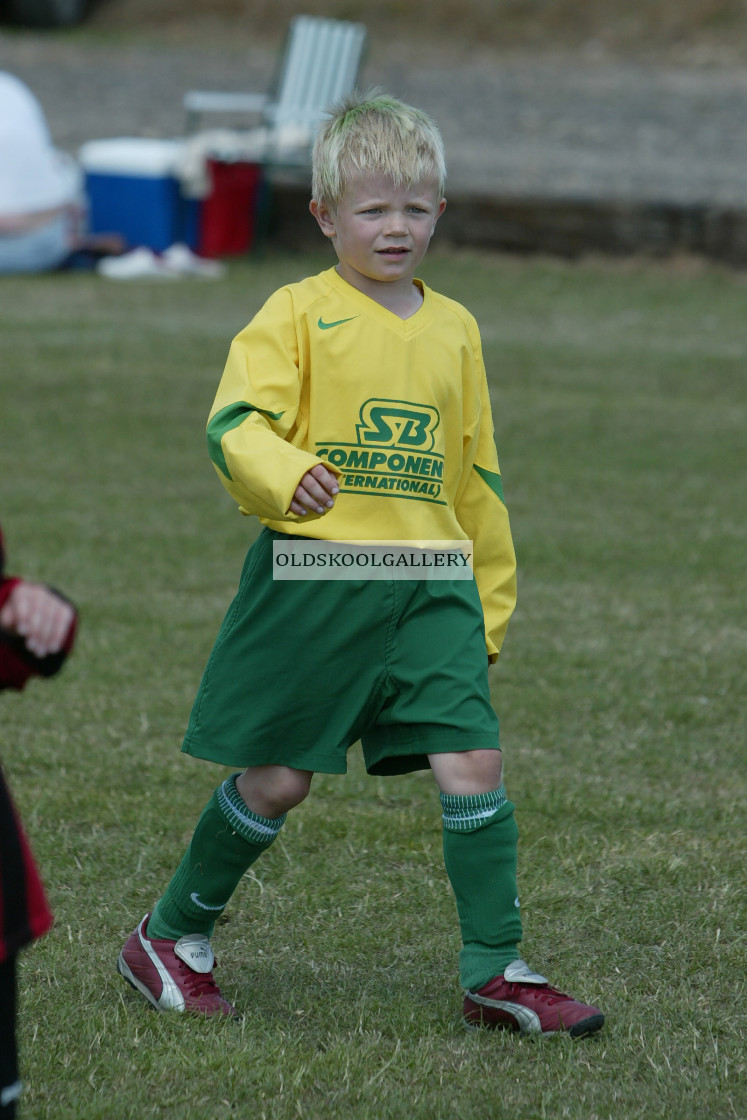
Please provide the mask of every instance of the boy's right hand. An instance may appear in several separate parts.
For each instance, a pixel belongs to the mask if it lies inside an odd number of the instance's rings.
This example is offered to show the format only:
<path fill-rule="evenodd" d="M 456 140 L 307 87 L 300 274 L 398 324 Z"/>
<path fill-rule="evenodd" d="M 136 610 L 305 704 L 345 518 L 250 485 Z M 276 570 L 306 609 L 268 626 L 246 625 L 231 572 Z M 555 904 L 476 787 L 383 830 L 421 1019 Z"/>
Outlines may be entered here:
<path fill-rule="evenodd" d="M 318 464 L 304 475 L 295 492 L 288 512 L 303 516 L 310 512 L 318 514 L 323 514 L 329 511 L 334 505 L 334 499 L 339 492 L 338 478 L 322 464 Z"/>

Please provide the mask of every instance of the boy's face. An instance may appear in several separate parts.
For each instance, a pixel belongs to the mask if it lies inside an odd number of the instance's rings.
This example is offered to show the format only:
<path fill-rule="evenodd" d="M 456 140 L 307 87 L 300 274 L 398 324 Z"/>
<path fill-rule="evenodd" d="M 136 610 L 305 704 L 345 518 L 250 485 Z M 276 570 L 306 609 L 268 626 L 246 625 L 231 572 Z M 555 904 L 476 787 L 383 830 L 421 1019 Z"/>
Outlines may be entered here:
<path fill-rule="evenodd" d="M 426 252 L 437 221 L 445 206 L 445 199 L 440 197 L 435 183 L 428 181 L 408 186 L 395 186 L 390 177 L 379 174 L 362 174 L 349 182 L 338 205 L 333 209 L 315 200 L 311 202 L 311 210 L 325 235 L 331 239 L 339 259 L 339 273 L 354 286 L 374 297 L 378 284 L 411 285 L 415 273 Z"/>

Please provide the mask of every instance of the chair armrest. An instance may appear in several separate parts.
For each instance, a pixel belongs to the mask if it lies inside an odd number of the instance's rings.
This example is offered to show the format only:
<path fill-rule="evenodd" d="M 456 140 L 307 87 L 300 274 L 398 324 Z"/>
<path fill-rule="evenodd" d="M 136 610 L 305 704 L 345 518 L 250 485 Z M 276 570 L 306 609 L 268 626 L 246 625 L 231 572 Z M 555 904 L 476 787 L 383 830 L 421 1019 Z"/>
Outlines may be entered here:
<path fill-rule="evenodd" d="M 183 103 L 187 118 L 187 133 L 196 132 L 199 119 L 202 114 L 215 112 L 232 113 L 263 114 L 269 103 L 268 94 L 252 93 L 208 91 L 191 90 L 184 95 Z"/>
<path fill-rule="evenodd" d="M 267 94 L 234 92 L 218 92 L 193 90 L 187 92 L 184 96 L 184 108 L 189 112 L 237 111 L 242 112 L 261 112 L 265 107 L 269 99 Z"/>

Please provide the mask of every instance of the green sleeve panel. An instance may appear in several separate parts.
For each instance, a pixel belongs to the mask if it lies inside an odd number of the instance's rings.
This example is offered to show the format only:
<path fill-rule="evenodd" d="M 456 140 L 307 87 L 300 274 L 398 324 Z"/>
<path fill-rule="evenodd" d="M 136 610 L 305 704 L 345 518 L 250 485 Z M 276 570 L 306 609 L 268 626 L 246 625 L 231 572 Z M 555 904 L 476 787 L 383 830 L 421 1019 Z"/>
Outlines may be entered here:
<path fill-rule="evenodd" d="M 501 475 L 493 472 L 474 464 L 474 469 L 478 474 L 505 505 L 505 500 L 503 491 Z"/>
<path fill-rule="evenodd" d="M 269 417 L 274 420 L 279 420 L 284 413 L 275 413 L 259 409 L 245 401 L 238 401 L 226 406 L 212 416 L 208 423 L 206 432 L 209 456 L 215 465 L 228 480 L 233 481 L 226 461 L 222 446 L 222 439 L 225 434 L 243 423 L 245 419 L 253 413 L 258 412 Z"/>

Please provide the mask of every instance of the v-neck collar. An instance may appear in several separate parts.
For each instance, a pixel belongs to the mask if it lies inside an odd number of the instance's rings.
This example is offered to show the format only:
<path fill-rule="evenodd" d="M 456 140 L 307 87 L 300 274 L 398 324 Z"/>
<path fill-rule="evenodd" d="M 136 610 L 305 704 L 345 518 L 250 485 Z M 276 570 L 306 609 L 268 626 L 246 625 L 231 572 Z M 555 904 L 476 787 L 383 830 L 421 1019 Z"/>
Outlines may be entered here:
<path fill-rule="evenodd" d="M 416 333 L 430 321 L 432 314 L 432 303 L 430 289 L 419 279 L 414 277 L 414 282 L 422 293 L 423 301 L 420 307 L 407 319 L 403 319 L 346 281 L 334 267 L 325 273 L 325 277 L 334 288 L 347 299 L 359 305 L 366 314 L 377 319 L 389 328 L 407 336 Z"/>

